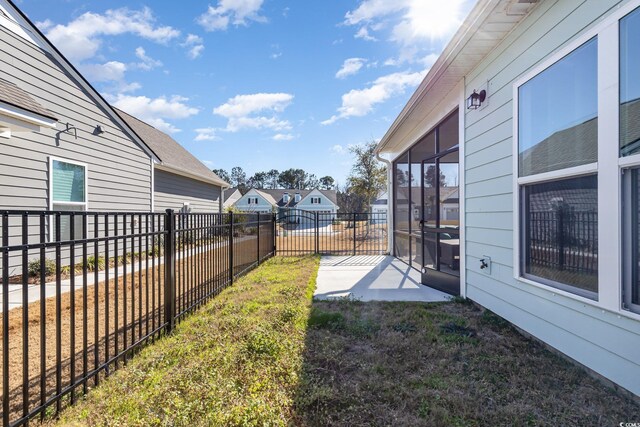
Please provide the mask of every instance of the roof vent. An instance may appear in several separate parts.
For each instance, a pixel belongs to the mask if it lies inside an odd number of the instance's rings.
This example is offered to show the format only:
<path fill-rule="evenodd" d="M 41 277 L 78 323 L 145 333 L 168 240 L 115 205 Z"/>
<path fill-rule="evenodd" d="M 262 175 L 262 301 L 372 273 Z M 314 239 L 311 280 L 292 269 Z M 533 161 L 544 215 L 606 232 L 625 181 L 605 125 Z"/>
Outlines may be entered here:
<path fill-rule="evenodd" d="M 294 199 L 295 203 L 296 203 L 300 202 L 301 198 L 301 196 L 299 192 L 296 192 L 295 197 L 294 195 Z"/>

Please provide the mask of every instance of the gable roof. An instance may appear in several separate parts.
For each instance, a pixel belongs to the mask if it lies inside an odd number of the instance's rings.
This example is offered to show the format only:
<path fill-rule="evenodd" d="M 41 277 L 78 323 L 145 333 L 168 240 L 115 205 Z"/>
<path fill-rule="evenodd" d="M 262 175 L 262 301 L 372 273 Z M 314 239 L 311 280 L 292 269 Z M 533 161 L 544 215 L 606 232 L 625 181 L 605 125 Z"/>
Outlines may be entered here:
<path fill-rule="evenodd" d="M 17 24 L 21 31 L 27 31 L 30 38 L 32 37 L 39 46 L 47 51 L 51 56 L 80 86 L 95 103 L 99 107 L 119 126 L 123 129 L 142 150 L 153 160 L 158 160 L 157 156 L 116 113 L 110 105 L 102 96 L 70 62 L 14 3 L 12 0 L 0 0 L 0 4 L 9 7 L 8 13 L 14 16 L 6 18 Z M 8 16 L 3 11 L 3 16 Z"/>
<path fill-rule="evenodd" d="M 239 188 L 237 187 L 230 187 L 232 188 L 227 188 L 224 192 L 224 199 L 223 201 L 225 202 L 233 195 L 237 192 L 239 192 Z M 240 195 L 242 196 L 241 192 Z"/>
<path fill-rule="evenodd" d="M 272 205 L 284 208 L 293 208 L 300 202 L 295 202 L 295 193 L 300 193 L 301 197 L 300 201 L 304 200 L 309 194 L 315 190 L 315 189 L 309 190 L 283 189 L 263 189 L 255 190 L 260 193 L 268 200 L 273 200 Z M 317 189 L 322 194 L 330 201 L 337 206 L 337 194 L 335 190 L 323 190 Z M 290 197 L 289 202 L 285 203 L 283 199 L 284 193 L 289 193 Z"/>
<path fill-rule="evenodd" d="M 161 163 L 159 164 L 170 171 L 178 174 L 212 183 L 219 186 L 228 187 L 229 185 L 219 177 L 170 136 L 145 122 L 117 108 L 113 107 L 116 112 L 120 116 L 145 144 L 151 148 L 158 157 Z"/>
<path fill-rule="evenodd" d="M 0 102 L 2 102 L 18 108 L 53 120 L 57 120 L 57 117 L 50 111 L 46 109 L 36 101 L 25 91 L 15 84 L 1 78 L 0 79 Z"/>

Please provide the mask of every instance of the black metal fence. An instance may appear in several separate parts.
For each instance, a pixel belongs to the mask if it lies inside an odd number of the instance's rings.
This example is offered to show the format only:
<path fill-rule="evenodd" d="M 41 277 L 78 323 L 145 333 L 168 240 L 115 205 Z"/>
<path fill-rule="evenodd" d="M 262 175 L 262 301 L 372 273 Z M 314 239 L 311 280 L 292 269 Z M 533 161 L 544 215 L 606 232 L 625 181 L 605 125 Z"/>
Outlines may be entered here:
<path fill-rule="evenodd" d="M 316 212 L 293 209 L 279 211 L 276 221 L 276 251 L 278 255 L 320 254 L 325 255 L 365 255 L 388 254 L 387 218 L 386 213 L 344 213 Z"/>
<path fill-rule="evenodd" d="M 233 283 L 234 279 L 275 253 L 275 220 L 272 214 L 211 214 L 103 212 L 0 211 L 0 245 L 2 284 L 2 425 L 23 425 L 33 418 L 57 414 L 64 405 L 73 403 L 92 386 L 123 364 L 142 346 L 173 328 L 176 322 Z"/>
<path fill-rule="evenodd" d="M 598 221 L 597 212 L 575 212 L 564 209 L 557 209 L 552 211 L 538 212 L 531 212 L 527 221 L 529 264 L 535 266 L 584 274 L 597 274 L 598 260 L 597 246 L 598 238 Z"/>

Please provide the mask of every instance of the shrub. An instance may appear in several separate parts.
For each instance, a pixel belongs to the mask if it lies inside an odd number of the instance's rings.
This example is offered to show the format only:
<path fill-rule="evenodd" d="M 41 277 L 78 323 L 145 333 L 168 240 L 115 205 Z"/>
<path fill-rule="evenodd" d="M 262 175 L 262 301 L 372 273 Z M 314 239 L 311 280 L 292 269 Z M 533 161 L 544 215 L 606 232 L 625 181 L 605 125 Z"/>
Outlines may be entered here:
<path fill-rule="evenodd" d="M 29 276 L 35 277 L 41 275 L 41 265 L 39 259 L 35 259 L 28 263 L 28 270 Z M 55 261 L 47 258 L 46 257 L 44 265 L 44 272 L 45 276 L 50 276 L 55 274 L 56 265 Z"/>
<path fill-rule="evenodd" d="M 98 256 L 97 258 L 93 255 L 87 257 L 87 269 L 90 271 L 95 271 L 96 269 L 99 271 L 104 270 L 105 266 L 105 258 L 101 256 Z"/>

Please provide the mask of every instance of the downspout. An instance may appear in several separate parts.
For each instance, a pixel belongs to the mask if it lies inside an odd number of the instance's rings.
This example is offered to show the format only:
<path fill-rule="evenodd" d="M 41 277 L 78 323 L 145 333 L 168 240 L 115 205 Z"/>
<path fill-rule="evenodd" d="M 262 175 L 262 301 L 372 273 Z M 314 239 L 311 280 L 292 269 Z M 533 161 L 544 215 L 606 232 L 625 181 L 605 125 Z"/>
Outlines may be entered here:
<path fill-rule="evenodd" d="M 388 253 L 393 256 L 393 229 L 392 231 L 393 220 L 392 187 L 392 165 L 391 161 L 381 157 L 377 148 L 375 152 L 376 159 L 386 164 L 387 166 L 387 224 L 388 246 Z"/>

